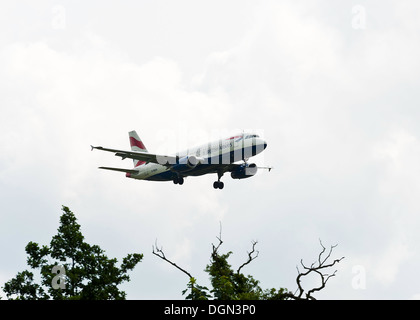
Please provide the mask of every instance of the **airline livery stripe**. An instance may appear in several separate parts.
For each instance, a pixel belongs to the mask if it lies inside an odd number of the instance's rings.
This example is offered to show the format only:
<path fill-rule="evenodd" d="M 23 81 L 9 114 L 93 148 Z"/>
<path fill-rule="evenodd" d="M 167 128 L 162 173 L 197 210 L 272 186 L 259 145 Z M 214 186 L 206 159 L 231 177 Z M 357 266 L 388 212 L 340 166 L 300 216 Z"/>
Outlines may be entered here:
<path fill-rule="evenodd" d="M 143 141 L 139 141 L 132 137 L 128 137 L 130 138 L 130 144 L 132 147 L 135 146 L 141 149 L 146 149 L 146 148 L 142 142 Z"/>
<path fill-rule="evenodd" d="M 140 166 L 141 165 L 146 163 L 146 161 L 143 161 L 139 160 L 135 166 L 136 167 Z"/>

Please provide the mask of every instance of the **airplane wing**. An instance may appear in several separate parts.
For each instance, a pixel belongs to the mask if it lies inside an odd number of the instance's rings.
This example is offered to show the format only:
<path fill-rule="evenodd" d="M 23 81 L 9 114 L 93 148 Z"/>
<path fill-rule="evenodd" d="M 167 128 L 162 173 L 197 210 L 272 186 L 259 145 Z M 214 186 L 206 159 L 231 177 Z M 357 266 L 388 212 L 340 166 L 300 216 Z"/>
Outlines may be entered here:
<path fill-rule="evenodd" d="M 266 166 L 268 167 L 258 167 L 258 169 L 265 169 L 269 171 L 269 172 L 273 169 L 275 168 L 271 166 Z"/>
<path fill-rule="evenodd" d="M 137 170 L 127 169 L 120 168 L 106 167 L 99 167 L 99 169 L 111 170 L 114 171 L 123 172 L 133 174 L 139 173 L 138 172 Z"/>
<path fill-rule="evenodd" d="M 220 167 L 221 165 L 221 171 L 226 172 L 231 172 L 236 170 L 244 165 L 243 163 L 231 163 L 233 164 L 219 165 Z M 269 171 L 270 173 L 270 171 L 275 168 L 270 166 L 263 167 L 257 166 L 258 169 L 265 169 Z"/>
<path fill-rule="evenodd" d="M 95 147 L 91 146 L 92 150 L 95 149 L 115 153 L 115 156 L 120 156 L 123 160 L 127 158 L 132 159 L 144 161 L 147 163 L 149 162 L 158 164 L 170 167 L 174 164 L 176 164 L 176 160 L 177 160 L 175 156 L 159 155 L 146 152 L 128 151 L 114 149 L 104 148 L 100 146 Z"/>

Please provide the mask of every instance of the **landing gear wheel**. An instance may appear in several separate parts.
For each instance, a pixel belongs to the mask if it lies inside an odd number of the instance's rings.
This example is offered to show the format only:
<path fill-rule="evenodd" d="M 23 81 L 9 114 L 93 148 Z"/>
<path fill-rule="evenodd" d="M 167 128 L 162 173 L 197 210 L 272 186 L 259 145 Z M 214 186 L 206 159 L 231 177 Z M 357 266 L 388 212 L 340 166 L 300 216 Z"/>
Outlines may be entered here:
<path fill-rule="evenodd" d="M 213 183 L 213 187 L 216 189 L 223 189 L 224 187 L 224 183 L 220 181 L 220 180 L 224 173 L 220 171 L 221 172 L 217 172 L 218 178 L 218 180 Z"/>
<path fill-rule="evenodd" d="M 213 187 L 216 189 L 223 189 L 224 187 L 224 183 L 220 181 L 216 181 L 213 183 Z"/>
<path fill-rule="evenodd" d="M 173 179 L 173 183 L 176 184 L 182 185 L 184 182 L 184 178 L 182 177 L 175 176 Z"/>

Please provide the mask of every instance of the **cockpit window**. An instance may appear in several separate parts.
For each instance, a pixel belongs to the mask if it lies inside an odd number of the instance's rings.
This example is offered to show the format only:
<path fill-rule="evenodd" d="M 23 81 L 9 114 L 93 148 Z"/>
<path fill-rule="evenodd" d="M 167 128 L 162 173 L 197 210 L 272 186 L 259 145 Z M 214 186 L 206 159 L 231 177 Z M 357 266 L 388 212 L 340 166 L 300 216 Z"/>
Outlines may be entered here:
<path fill-rule="evenodd" d="M 246 139 L 251 138 L 259 138 L 259 136 L 257 135 L 248 135 L 244 138 Z"/>

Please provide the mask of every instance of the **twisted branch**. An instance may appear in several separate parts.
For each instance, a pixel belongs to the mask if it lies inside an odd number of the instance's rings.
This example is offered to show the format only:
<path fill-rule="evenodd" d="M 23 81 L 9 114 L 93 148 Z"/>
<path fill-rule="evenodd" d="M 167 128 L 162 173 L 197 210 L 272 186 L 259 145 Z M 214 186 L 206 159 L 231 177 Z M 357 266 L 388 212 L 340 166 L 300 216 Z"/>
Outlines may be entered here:
<path fill-rule="evenodd" d="M 322 270 L 331 267 L 340 262 L 344 257 L 333 260 L 330 264 L 325 264 L 330 257 L 333 250 L 337 245 L 331 246 L 329 251 L 327 255 L 326 255 L 324 259 L 322 257 L 326 250 L 325 246 L 322 243 L 320 239 L 319 241 L 322 249 L 318 257 L 318 263 L 316 266 L 316 262 L 312 263 L 310 267 L 305 266 L 302 258 L 300 262 L 303 268 L 308 271 L 304 272 L 300 272 L 298 267 L 296 266 L 298 273 L 296 280 L 298 287 L 297 291 L 299 292 L 297 296 L 295 293 L 295 299 L 302 299 L 303 293 L 304 295 L 304 290 L 301 284 L 301 278 L 310 274 L 311 273 L 315 273 L 319 275 L 321 279 L 321 286 L 313 288 L 306 293 L 306 299 L 310 299 L 314 300 L 315 299 L 312 295 L 314 292 L 322 290 L 325 286 L 328 280 L 336 275 L 337 269 L 331 274 L 326 273 L 324 274 L 319 270 Z"/>
<path fill-rule="evenodd" d="M 250 252 L 246 252 L 248 253 L 248 260 L 240 266 L 237 270 L 237 274 L 239 274 L 241 269 L 245 266 L 249 264 L 249 263 L 257 258 L 259 254 L 259 251 L 254 249 L 256 248 L 255 247 L 258 242 L 256 241 L 252 241 L 252 250 Z M 253 256 L 254 252 L 256 254 Z"/>

